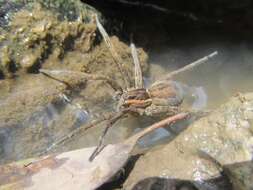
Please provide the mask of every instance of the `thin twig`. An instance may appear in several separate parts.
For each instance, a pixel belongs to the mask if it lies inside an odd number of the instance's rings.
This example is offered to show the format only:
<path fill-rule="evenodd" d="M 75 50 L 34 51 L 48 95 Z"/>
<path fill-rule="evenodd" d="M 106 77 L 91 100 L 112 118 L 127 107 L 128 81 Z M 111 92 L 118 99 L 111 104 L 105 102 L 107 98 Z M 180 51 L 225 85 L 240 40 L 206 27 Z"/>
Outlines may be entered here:
<path fill-rule="evenodd" d="M 130 48 L 131 46 L 131 51 L 132 55 L 135 68 L 135 88 L 138 89 L 145 87 L 143 85 L 143 80 L 141 68 L 137 53 L 136 48 L 134 44 L 135 43 L 131 43 Z"/>
<path fill-rule="evenodd" d="M 77 71 L 63 70 L 54 70 L 40 69 L 39 71 L 46 76 L 63 83 L 66 84 L 67 82 L 68 81 L 63 81 L 67 78 L 71 77 L 79 79 L 80 81 L 85 80 L 102 80 L 106 81 L 116 92 L 118 90 L 122 92 L 123 90 L 120 85 L 118 85 L 116 81 L 110 79 L 109 77 L 101 75 L 95 74 L 90 74 L 82 72 Z"/>
<path fill-rule="evenodd" d="M 100 23 L 97 15 L 95 15 L 95 19 L 96 21 L 97 27 L 103 38 L 113 58 L 113 59 L 117 66 L 121 74 L 124 81 L 125 87 L 128 88 L 129 88 L 129 83 L 127 82 L 131 80 L 130 79 L 127 74 L 128 73 L 125 73 L 123 68 L 122 65 L 123 61 L 116 51 L 111 41 L 109 36 L 104 28 L 101 23 Z"/>
<path fill-rule="evenodd" d="M 148 127 L 142 131 L 129 138 L 128 141 L 130 143 L 134 143 L 134 144 L 141 138 L 151 132 L 154 131 L 154 130 L 165 126 L 176 122 L 180 120 L 186 119 L 189 115 L 189 113 L 182 112 L 182 113 L 177 114 L 173 116 L 167 118 L 152 125 Z"/>
<path fill-rule="evenodd" d="M 167 75 L 166 74 L 165 79 L 169 79 L 176 75 L 180 74 L 181 73 L 192 69 L 206 62 L 218 54 L 218 52 L 216 51 L 214 52 L 213 53 L 198 60 L 179 69 L 174 71 L 173 71 Z"/>

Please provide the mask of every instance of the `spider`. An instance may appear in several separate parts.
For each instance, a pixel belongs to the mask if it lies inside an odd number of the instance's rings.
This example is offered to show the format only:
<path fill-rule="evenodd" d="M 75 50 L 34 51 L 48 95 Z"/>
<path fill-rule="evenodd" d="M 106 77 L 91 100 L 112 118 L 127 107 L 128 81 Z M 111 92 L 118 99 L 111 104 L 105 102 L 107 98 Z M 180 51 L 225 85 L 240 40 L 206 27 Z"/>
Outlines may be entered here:
<path fill-rule="evenodd" d="M 104 76 L 92 75 L 74 71 L 58 71 L 58 73 L 53 71 L 40 69 L 41 73 L 45 74 L 50 77 L 57 79 L 57 75 L 60 73 L 67 75 L 78 75 L 83 76 L 84 79 L 101 80 L 107 81 L 117 92 L 118 101 L 116 111 L 117 112 L 101 120 L 108 120 L 95 150 L 88 160 L 92 161 L 103 148 L 104 138 L 109 128 L 122 117 L 128 114 L 132 114 L 140 116 L 144 115 L 149 116 L 161 117 L 174 115 L 180 112 L 180 106 L 184 100 L 184 93 L 180 84 L 172 79 L 173 76 L 184 71 L 188 70 L 205 62 L 217 54 L 217 51 L 197 61 L 166 75 L 163 79 L 156 81 L 147 88 L 144 86 L 141 68 L 136 49 L 132 42 L 130 46 L 134 64 L 134 87 L 128 87 L 127 78 L 121 64 L 123 61 L 118 55 L 113 46 L 108 35 L 96 16 L 95 19 L 98 29 L 102 35 L 113 58 L 124 80 L 125 87 L 123 88 L 113 81 Z M 50 147 L 52 147 L 64 141 L 68 138 L 73 136 L 78 131 L 74 131 L 66 137 L 64 137 Z M 95 126 L 99 121 L 85 127 L 85 129 Z"/>
<path fill-rule="evenodd" d="M 89 159 L 92 161 L 95 157 L 103 148 L 103 140 L 109 128 L 113 126 L 116 121 L 126 114 L 132 114 L 142 116 L 142 115 L 161 118 L 174 115 L 180 112 L 180 106 L 184 100 L 184 91 L 181 85 L 177 82 L 171 79 L 172 76 L 181 72 L 189 69 L 211 58 L 217 54 L 217 51 L 187 66 L 173 72 L 169 74 L 163 79 L 156 81 L 147 88 L 144 87 L 142 73 L 139 61 L 137 55 L 136 49 L 133 43 L 131 43 L 131 47 L 133 59 L 134 60 L 135 86 L 122 91 L 118 103 L 117 110 L 117 114 L 110 118 L 101 136 L 97 147 Z"/>

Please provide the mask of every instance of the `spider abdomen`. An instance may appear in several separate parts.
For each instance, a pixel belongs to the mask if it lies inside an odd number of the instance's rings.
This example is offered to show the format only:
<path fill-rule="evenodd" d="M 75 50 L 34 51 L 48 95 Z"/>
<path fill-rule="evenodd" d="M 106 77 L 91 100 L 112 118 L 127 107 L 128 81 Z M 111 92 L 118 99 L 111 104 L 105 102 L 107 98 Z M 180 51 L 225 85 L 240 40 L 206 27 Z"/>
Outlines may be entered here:
<path fill-rule="evenodd" d="M 175 81 L 162 80 L 162 81 L 155 82 L 148 90 L 149 95 L 152 100 L 153 98 L 153 103 L 166 106 L 179 106 L 182 102 L 184 98 L 184 95 L 183 90 L 180 84 L 181 83 L 179 83 Z"/>

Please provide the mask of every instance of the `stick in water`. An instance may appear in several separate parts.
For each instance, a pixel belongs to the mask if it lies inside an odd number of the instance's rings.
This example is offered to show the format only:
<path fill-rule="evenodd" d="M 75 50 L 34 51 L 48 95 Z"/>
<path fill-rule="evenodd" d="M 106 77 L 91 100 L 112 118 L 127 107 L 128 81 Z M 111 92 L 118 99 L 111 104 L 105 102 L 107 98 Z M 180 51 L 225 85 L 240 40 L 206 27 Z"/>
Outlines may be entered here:
<path fill-rule="evenodd" d="M 169 125 L 176 122 L 180 120 L 186 119 L 189 115 L 189 113 L 184 113 L 184 112 L 171 116 L 152 125 L 134 135 L 125 141 L 123 144 L 127 145 L 131 147 L 131 150 L 128 151 L 131 151 L 139 139 L 153 131 L 159 128 L 164 127 L 167 125 Z M 97 148 L 94 150 L 96 150 L 95 153 L 92 154 L 89 159 L 90 162 L 94 160 L 98 155 L 99 157 L 99 153 L 101 153 L 106 146 L 103 146 L 97 150 Z"/>
<path fill-rule="evenodd" d="M 193 69 L 193 68 L 202 64 L 206 62 L 218 54 L 218 52 L 217 51 L 213 52 L 213 53 L 198 60 L 179 69 L 174 71 L 173 71 L 164 77 L 167 79 L 169 79 L 176 75 L 189 70 Z"/>
<path fill-rule="evenodd" d="M 180 120 L 186 119 L 190 114 L 188 113 L 183 112 L 178 114 L 171 116 L 152 125 L 146 128 L 142 131 L 139 132 L 133 136 L 128 139 L 129 143 L 136 143 L 139 139 L 153 131 L 159 128 L 164 127 L 167 125 L 169 125 L 176 122 Z"/>

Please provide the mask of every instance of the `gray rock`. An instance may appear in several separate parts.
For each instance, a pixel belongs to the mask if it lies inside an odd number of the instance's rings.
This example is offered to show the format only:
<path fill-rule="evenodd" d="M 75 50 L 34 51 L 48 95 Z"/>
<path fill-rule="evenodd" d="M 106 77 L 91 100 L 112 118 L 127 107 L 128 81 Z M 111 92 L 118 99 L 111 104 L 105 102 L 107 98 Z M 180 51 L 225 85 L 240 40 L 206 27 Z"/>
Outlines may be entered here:
<path fill-rule="evenodd" d="M 233 185 L 234 189 L 241 190 L 249 190 L 253 188 L 252 180 L 252 172 L 253 168 L 252 161 L 252 150 L 253 140 L 252 136 L 253 106 L 253 93 L 249 93 L 231 98 L 231 100 L 209 115 L 197 121 L 190 126 L 173 141 L 165 146 L 158 147 L 141 157 L 135 164 L 135 166 L 124 185 L 126 189 L 130 189 L 139 182 L 147 178 L 156 177 L 170 179 L 189 180 L 199 185 L 197 189 L 206 189 L 205 182 L 211 180 L 214 176 L 218 177 L 221 176 L 220 169 L 222 168 L 225 175 L 229 178 Z M 203 151 L 209 158 L 198 153 Z M 217 186 L 212 189 L 224 189 Z"/>

